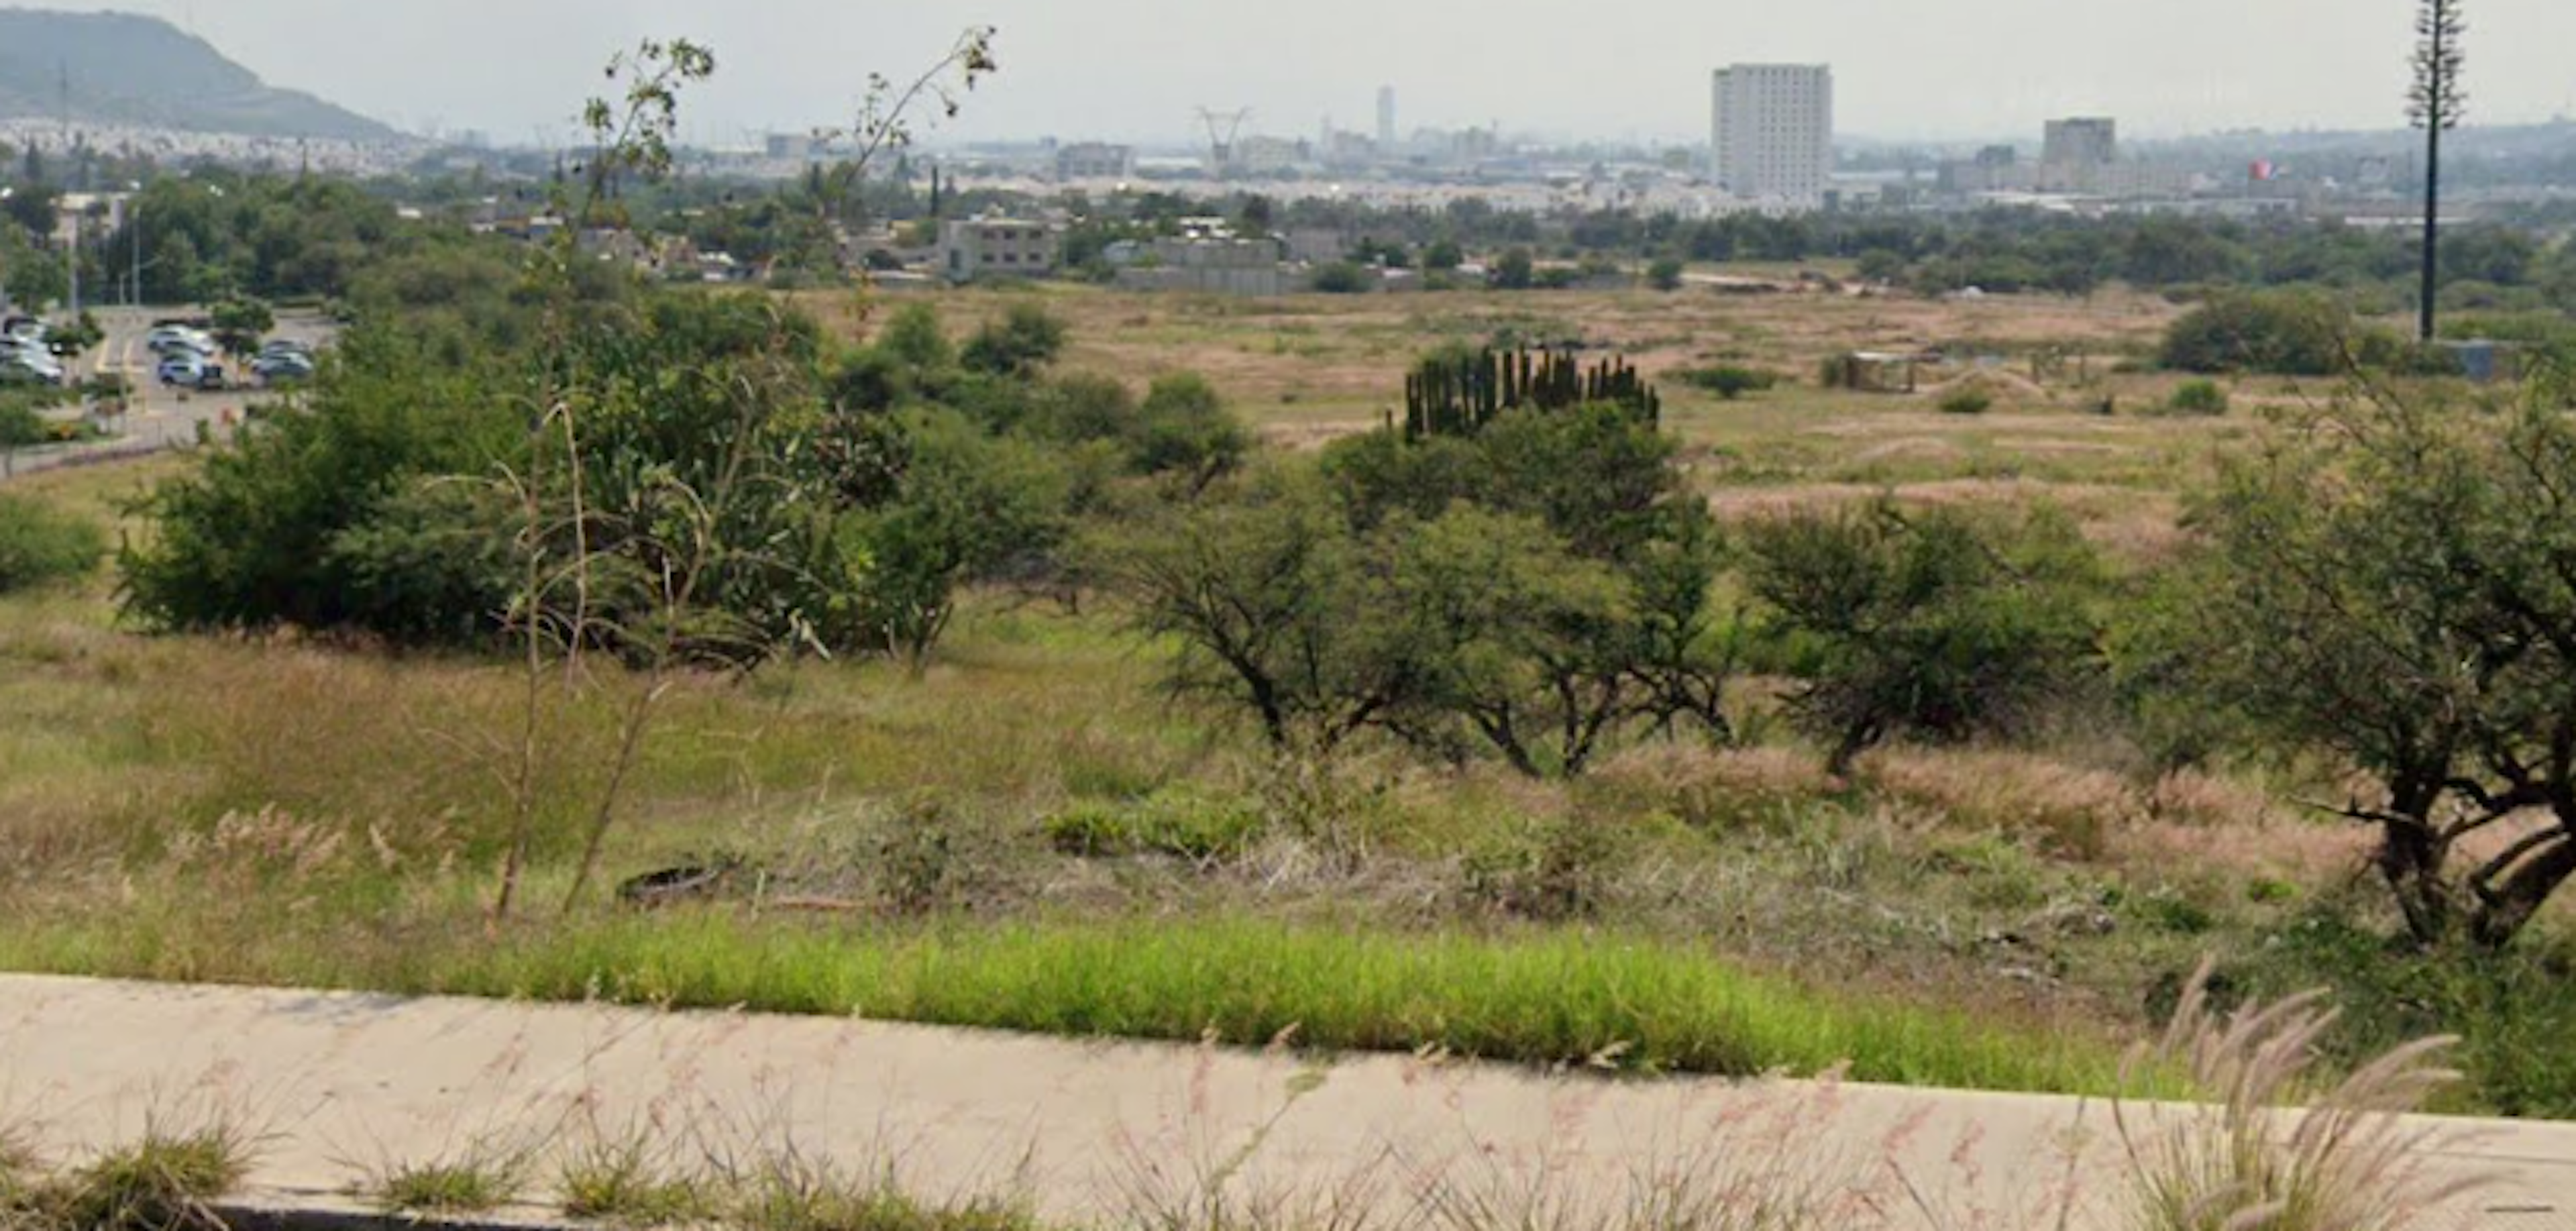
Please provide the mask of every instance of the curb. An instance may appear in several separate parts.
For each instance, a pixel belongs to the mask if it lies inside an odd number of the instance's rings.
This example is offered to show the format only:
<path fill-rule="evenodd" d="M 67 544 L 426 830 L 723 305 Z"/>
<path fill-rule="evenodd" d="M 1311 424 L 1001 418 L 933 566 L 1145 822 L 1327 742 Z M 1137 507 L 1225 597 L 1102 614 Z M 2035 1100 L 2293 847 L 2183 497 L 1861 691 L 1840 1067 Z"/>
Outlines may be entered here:
<path fill-rule="evenodd" d="M 440 1231 L 592 1231 L 597 1225 L 563 1217 L 541 1206 L 515 1205 L 480 1213 L 449 1215 L 391 1212 L 340 1193 L 315 1193 L 284 1190 L 255 1190 L 208 1201 L 204 1207 L 226 1231 L 415 1231 L 425 1227 Z"/>

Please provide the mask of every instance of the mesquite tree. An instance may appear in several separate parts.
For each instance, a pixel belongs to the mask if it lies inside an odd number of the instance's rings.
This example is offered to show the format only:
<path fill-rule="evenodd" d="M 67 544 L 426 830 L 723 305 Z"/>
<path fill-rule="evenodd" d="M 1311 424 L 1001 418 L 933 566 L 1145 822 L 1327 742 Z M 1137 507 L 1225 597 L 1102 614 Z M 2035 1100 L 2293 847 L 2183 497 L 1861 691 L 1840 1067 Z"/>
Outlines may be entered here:
<path fill-rule="evenodd" d="M 2414 80 L 2410 93 L 2409 114 L 2413 125 L 2426 131 L 2425 205 L 2421 293 L 2421 340 L 2430 343 L 2435 337 L 2437 308 L 2441 155 L 2443 133 L 2457 127 L 2465 116 L 2468 98 L 2464 88 L 2465 0 L 2422 0 L 2417 21 L 2419 42 L 2414 55 Z"/>
<path fill-rule="evenodd" d="M 2180 637 L 2172 659 L 2187 696 L 2205 713 L 2234 716 L 2263 745 L 2335 755 L 2359 774 L 2348 798 L 2321 806 L 2380 832 L 2379 866 L 2414 937 L 2429 945 L 2462 938 L 2493 949 L 2512 942 L 2576 873 L 2576 427 L 2562 414 L 2567 390 L 2544 378 L 2510 411 L 2476 417 L 2372 387 L 2364 398 L 2317 412 L 2251 456 L 2230 460 L 2193 510 L 2200 541 L 2174 580 Z"/>

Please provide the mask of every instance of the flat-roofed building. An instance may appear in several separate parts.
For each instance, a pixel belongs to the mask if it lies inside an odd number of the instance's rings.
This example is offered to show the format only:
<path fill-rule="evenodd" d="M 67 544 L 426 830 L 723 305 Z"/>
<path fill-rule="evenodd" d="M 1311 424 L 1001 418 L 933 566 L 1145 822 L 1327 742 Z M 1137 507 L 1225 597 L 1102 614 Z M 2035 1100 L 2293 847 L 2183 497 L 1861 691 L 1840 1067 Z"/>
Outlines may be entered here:
<path fill-rule="evenodd" d="M 1062 257 L 1062 233 L 1055 225 L 1041 221 L 988 217 L 945 222 L 941 227 L 938 262 L 942 274 L 953 282 L 965 282 L 988 277 L 1042 277 L 1053 273 Z"/>

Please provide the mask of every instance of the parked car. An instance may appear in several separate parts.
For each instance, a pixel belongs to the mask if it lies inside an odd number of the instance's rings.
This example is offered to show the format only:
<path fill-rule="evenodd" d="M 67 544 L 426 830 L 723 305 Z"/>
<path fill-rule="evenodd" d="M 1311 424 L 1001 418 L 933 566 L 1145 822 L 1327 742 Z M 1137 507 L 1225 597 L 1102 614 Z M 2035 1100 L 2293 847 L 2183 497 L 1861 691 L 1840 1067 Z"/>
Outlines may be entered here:
<path fill-rule="evenodd" d="M 44 344 L 24 339 L 0 339 L 0 361 L 12 362 L 37 370 L 53 380 L 60 381 L 64 372 L 63 365 Z"/>
<path fill-rule="evenodd" d="M 64 377 L 58 364 L 49 369 L 39 364 L 36 360 L 17 354 L 0 355 L 0 385 L 60 385 Z"/>
<path fill-rule="evenodd" d="M 226 387 L 226 373 L 221 365 L 203 357 L 188 355 L 166 357 L 157 368 L 157 377 L 160 383 L 166 386 L 207 390 L 220 390 Z"/>
<path fill-rule="evenodd" d="M 293 351 L 264 352 L 252 362 L 251 372 L 264 383 L 272 385 L 294 383 L 310 379 L 316 373 L 316 364 L 309 355 Z"/>
<path fill-rule="evenodd" d="M 148 348 L 156 355 L 166 359 L 180 356 L 210 357 L 216 353 L 216 348 L 211 339 L 180 334 L 151 338 L 147 343 Z"/>

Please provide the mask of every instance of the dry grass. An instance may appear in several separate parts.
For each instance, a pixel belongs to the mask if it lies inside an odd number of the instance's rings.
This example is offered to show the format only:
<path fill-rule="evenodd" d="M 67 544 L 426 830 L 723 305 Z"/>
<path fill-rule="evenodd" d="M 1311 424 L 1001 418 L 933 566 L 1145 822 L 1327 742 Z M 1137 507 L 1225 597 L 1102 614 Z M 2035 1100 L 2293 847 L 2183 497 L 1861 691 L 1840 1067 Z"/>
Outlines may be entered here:
<path fill-rule="evenodd" d="M 2205 964 L 2190 983 L 2162 1043 L 2138 1050 L 2131 1070 L 2180 1069 L 2219 1101 L 2192 1108 L 2116 1106 L 2117 1136 L 2131 1168 L 2133 1224 L 2149 1231 L 2389 1231 L 2413 1225 L 2438 1206 L 2485 1186 L 2477 1177 L 2436 1180 L 2427 1171 L 2428 1159 L 2446 1142 L 2444 1132 L 2408 1122 L 2405 1116 L 2461 1075 L 2435 1063 L 2458 1040 L 2438 1037 L 2401 1046 L 2335 1081 L 2319 1072 L 2318 1044 L 2338 1018 L 2316 992 L 2222 1014 L 2209 1003 L 2210 966 Z"/>
<path fill-rule="evenodd" d="M 1858 1132 L 1845 1115 L 1838 1079 L 1745 1093 L 1725 1111 L 1681 1125 L 1670 1141 L 1645 1144 L 1624 1161 L 1624 1176 L 1607 1184 L 1579 1184 L 1577 1160 L 1549 1151 L 1520 1156 L 1472 1139 L 1460 1156 L 1431 1166 L 1417 1215 L 1423 1231 L 1635 1231 L 1796 1231 L 1897 1227 L 1902 1178 L 1892 1162 L 1909 1148 L 1920 1123 L 1905 1120 L 1878 1141 Z"/>
<path fill-rule="evenodd" d="M 1876 794 L 1900 806 L 1918 809 L 1943 824 L 1969 830 L 1992 830 L 2036 842 L 2052 853 L 2072 860 L 2097 861 L 2106 853 L 2115 834 L 2143 817 L 2147 802 L 2128 780 L 2110 772 L 2073 766 L 2046 756 L 2017 751 L 1970 749 L 1933 751 L 1899 748 L 1873 754 L 1863 761 L 1862 774 Z"/>

